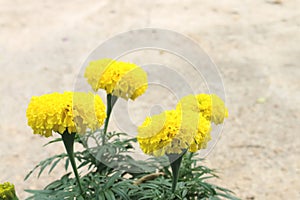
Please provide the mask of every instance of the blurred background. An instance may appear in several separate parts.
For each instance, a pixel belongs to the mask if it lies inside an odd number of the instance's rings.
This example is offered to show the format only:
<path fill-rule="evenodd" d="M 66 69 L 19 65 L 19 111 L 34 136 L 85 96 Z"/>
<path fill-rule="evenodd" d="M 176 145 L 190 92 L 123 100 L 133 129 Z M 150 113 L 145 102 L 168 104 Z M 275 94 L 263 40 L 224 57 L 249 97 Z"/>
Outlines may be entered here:
<path fill-rule="evenodd" d="M 32 134 L 32 130 L 28 127 L 25 112 L 31 97 L 57 91 L 73 90 L 76 79 L 82 64 L 93 49 L 103 42 L 116 34 L 134 29 L 149 27 L 169 29 L 184 34 L 198 43 L 217 65 L 223 80 L 226 93 L 226 102 L 229 112 L 229 117 L 226 121 L 221 138 L 215 148 L 206 159 L 204 164 L 219 171 L 220 179 L 213 182 L 236 192 L 237 196 L 243 199 L 300 199 L 300 140 L 298 136 L 300 127 L 300 45 L 300 0 L 248 0 L 244 1 L 226 0 L 217 2 L 208 0 L 194 1 L 190 0 L 182 1 L 116 1 L 76 0 L 72 1 L 30 0 L 25 2 L 20 0 L 0 0 L 0 107 L 0 182 L 10 181 L 14 184 L 21 200 L 27 196 L 23 189 L 41 189 L 50 181 L 59 178 L 64 171 L 55 170 L 50 176 L 45 174 L 39 179 L 33 177 L 27 181 L 23 181 L 24 177 L 39 161 L 64 150 L 59 144 L 42 147 L 49 140 Z"/>

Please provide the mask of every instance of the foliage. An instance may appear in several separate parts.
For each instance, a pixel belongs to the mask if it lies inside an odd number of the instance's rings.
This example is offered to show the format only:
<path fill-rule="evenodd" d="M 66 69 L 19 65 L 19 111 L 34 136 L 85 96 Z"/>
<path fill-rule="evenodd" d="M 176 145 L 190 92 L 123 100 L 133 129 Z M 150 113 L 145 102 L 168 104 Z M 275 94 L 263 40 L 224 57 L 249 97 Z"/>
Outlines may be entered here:
<path fill-rule="evenodd" d="M 74 157 L 79 164 L 78 168 L 81 175 L 80 182 L 86 194 L 81 194 L 75 178 L 71 176 L 71 173 L 67 173 L 58 180 L 51 183 L 42 190 L 25 190 L 33 195 L 27 199 L 29 200 L 34 199 L 41 200 L 82 199 L 110 200 L 119 199 L 143 199 L 147 200 L 158 199 L 180 199 L 184 200 L 193 199 L 237 199 L 230 190 L 208 183 L 206 179 L 217 178 L 215 171 L 201 165 L 201 160 L 198 160 L 195 153 L 187 153 L 183 158 L 182 164 L 179 174 L 179 180 L 175 194 L 171 193 L 172 181 L 172 174 L 166 163 L 168 160 L 166 157 L 152 158 L 145 161 L 136 160 L 129 155 L 134 149 L 135 138 L 130 138 L 124 133 L 110 132 L 106 134 L 106 142 L 103 146 L 101 142 L 103 129 L 95 132 L 89 132 L 83 136 L 76 136 L 75 143 L 79 144 L 83 147 L 83 151 L 78 151 L 74 153 Z M 41 162 L 24 178 L 28 179 L 36 170 L 39 177 L 47 168 L 49 174 L 54 170 L 58 163 L 63 162 L 66 170 L 69 168 L 69 159 L 67 154 L 63 153 L 58 155 L 53 156 Z M 61 142 L 61 139 L 54 139 L 45 145 Z M 150 175 L 154 175 L 152 178 L 145 180 L 143 178 Z M 88 147 L 90 143 L 96 144 L 92 147 Z M 162 172 L 160 176 L 156 176 L 157 172 Z M 104 163 L 110 163 L 109 167 Z M 104 158 L 106 162 L 101 162 Z"/>

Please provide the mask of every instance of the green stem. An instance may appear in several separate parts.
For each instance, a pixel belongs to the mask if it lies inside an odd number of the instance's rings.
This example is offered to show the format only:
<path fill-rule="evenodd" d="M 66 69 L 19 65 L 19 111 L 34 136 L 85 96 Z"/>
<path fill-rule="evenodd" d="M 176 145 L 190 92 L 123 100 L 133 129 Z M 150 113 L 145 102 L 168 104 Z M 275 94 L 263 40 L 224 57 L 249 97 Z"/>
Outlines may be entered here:
<path fill-rule="evenodd" d="M 107 107 L 106 111 L 107 117 L 106 117 L 104 126 L 104 130 L 102 138 L 102 143 L 104 146 L 105 142 L 105 138 L 107 131 L 108 126 L 110 117 L 113 107 L 115 104 L 117 100 L 117 97 L 110 94 L 107 94 Z"/>
<path fill-rule="evenodd" d="M 173 178 L 172 183 L 172 193 L 174 193 L 176 189 L 177 184 L 179 176 L 179 171 L 183 156 L 184 156 L 185 152 L 183 154 L 179 156 L 178 154 L 171 154 L 167 155 L 169 159 L 172 171 Z"/>
<path fill-rule="evenodd" d="M 62 139 L 66 150 L 74 172 L 81 194 L 84 195 L 84 193 L 81 185 L 79 176 L 76 165 L 74 157 L 74 141 L 76 133 L 68 133 L 68 131 L 65 131 L 62 135 Z"/>

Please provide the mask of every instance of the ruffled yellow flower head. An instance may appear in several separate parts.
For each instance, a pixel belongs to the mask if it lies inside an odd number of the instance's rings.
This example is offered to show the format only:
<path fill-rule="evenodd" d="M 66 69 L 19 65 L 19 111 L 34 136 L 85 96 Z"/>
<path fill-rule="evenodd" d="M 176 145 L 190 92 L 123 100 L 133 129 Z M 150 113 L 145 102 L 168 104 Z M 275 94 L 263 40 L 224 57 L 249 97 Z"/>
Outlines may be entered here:
<path fill-rule="evenodd" d="M 77 133 L 84 134 L 87 128 L 94 130 L 101 127 L 106 117 L 105 107 L 100 97 L 91 93 L 75 92 L 64 92 L 63 94 L 59 93 L 46 94 L 38 97 L 32 97 L 27 109 L 26 114 L 28 121 L 28 125 L 34 130 L 34 134 L 38 134 L 42 135 L 46 137 L 52 136 L 52 131 L 62 134 L 66 131 L 69 133 Z"/>
<path fill-rule="evenodd" d="M 0 184 L 0 199 L 3 200 L 7 200 L 11 199 L 12 200 L 17 199 L 15 191 L 15 189 L 14 185 L 8 182 L 4 182 L 6 183 Z"/>
<path fill-rule="evenodd" d="M 228 117 L 228 111 L 224 103 L 217 95 L 213 94 L 199 94 L 197 95 L 189 95 L 182 98 L 176 106 L 176 110 L 182 113 L 182 115 L 186 115 L 190 112 L 196 113 L 199 117 L 198 124 L 198 131 L 195 137 L 193 142 L 190 144 L 189 151 L 194 152 L 198 150 L 206 148 L 207 143 L 211 140 L 210 130 L 207 133 L 206 127 L 211 127 L 211 122 L 217 125 L 223 123 L 224 118 Z"/>
<path fill-rule="evenodd" d="M 138 132 L 137 139 L 143 152 L 150 155 L 161 156 L 165 154 L 181 154 L 186 150 L 193 152 L 206 148 L 207 144 L 211 139 L 211 122 L 218 124 L 223 122 L 224 118 L 228 116 L 228 112 L 222 100 L 216 95 L 201 94 L 197 95 L 189 95 L 181 99 L 177 105 L 176 110 L 166 111 L 158 115 L 146 118 L 142 125 L 138 127 Z"/>
<path fill-rule="evenodd" d="M 189 149 L 191 152 L 195 147 L 191 145 L 196 141 L 203 146 L 203 143 L 209 140 L 208 136 L 210 131 L 210 122 L 203 117 L 199 117 L 198 113 L 192 112 L 188 112 L 182 113 L 178 110 L 170 110 L 154 116 L 146 118 L 142 125 L 138 127 L 138 132 L 137 139 L 141 148 L 144 153 L 151 155 L 157 156 L 161 156 L 165 154 L 180 154 Z"/>
<path fill-rule="evenodd" d="M 91 86 L 94 91 L 98 91 L 100 88 L 106 90 L 107 94 L 111 94 L 115 96 L 123 98 L 128 100 L 129 98 L 133 100 L 144 93 L 148 86 L 147 79 L 147 75 L 145 71 L 141 68 L 133 63 L 129 63 L 120 61 L 116 61 L 111 59 L 100 59 L 102 60 L 92 61 L 87 67 L 84 75 L 88 82 Z"/>
<path fill-rule="evenodd" d="M 177 149 L 171 149 L 173 139 L 177 134 L 179 130 L 180 126 L 180 122 L 181 120 L 178 115 L 176 111 L 166 111 L 158 115 L 155 115 L 151 117 L 147 117 L 142 125 L 138 127 L 138 132 L 137 139 L 139 143 L 142 150 L 147 154 L 159 156 L 166 154 L 164 153 L 169 153 L 177 151 Z"/>
<path fill-rule="evenodd" d="M 223 101 L 217 95 L 213 94 L 200 94 L 196 95 L 189 95 L 182 98 L 179 102 L 176 107 L 177 110 L 181 110 L 184 111 L 189 110 L 200 113 L 204 117 L 208 120 L 216 124 L 217 125 L 223 123 L 224 119 L 224 118 L 228 117 L 228 111 Z"/>

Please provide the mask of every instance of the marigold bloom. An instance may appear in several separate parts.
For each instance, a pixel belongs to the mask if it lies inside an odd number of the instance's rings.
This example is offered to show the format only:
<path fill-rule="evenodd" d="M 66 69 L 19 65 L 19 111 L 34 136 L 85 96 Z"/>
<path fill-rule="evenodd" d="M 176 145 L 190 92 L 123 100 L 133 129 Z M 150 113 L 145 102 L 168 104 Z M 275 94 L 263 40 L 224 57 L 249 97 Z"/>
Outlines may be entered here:
<path fill-rule="evenodd" d="M 46 137 L 52 136 L 52 131 L 62 134 L 66 131 L 69 133 L 79 133 L 83 134 L 87 128 L 94 130 L 101 127 L 106 117 L 105 107 L 100 97 L 91 93 L 75 92 L 64 92 L 63 94 L 59 93 L 46 94 L 38 97 L 32 97 L 27 109 L 26 114 L 28 121 L 28 125 L 34 130 L 34 134 L 38 134 L 42 135 Z"/>
<path fill-rule="evenodd" d="M 4 182 L 6 183 L 0 184 L 0 199 L 7 200 L 5 199 L 9 200 L 7 199 L 12 200 L 19 199 L 16 196 L 15 189 L 14 185 L 8 182 Z"/>
<path fill-rule="evenodd" d="M 207 145 L 207 144 L 211 139 L 211 133 L 210 135 L 211 129 L 211 122 L 204 117 L 200 114 L 199 116 L 197 128 L 197 132 L 195 136 L 194 135 L 194 140 L 190 143 L 189 147 L 189 151 L 191 152 L 195 152 L 201 149 L 205 149 Z"/>
<path fill-rule="evenodd" d="M 198 115 L 198 113 L 189 111 L 189 112 L 182 113 L 177 110 L 170 110 L 154 116 L 146 118 L 142 125 L 138 127 L 138 132 L 137 139 L 143 152 L 150 155 L 161 156 L 165 154 L 180 154 L 187 150 L 194 152 L 201 148 L 205 147 L 210 138 L 210 122 L 203 117 Z"/>
<path fill-rule="evenodd" d="M 84 75 L 88 82 L 91 86 L 94 91 L 98 91 L 100 88 L 106 90 L 107 94 L 111 94 L 115 96 L 123 98 L 128 100 L 129 98 L 133 100 L 144 93 L 148 87 L 147 80 L 147 75 L 145 71 L 141 68 L 133 63 L 129 63 L 120 61 L 116 61 L 111 59 L 100 59 L 102 60 L 92 61 L 87 67 Z"/>
<path fill-rule="evenodd" d="M 228 111 L 223 101 L 217 95 L 213 94 L 199 94 L 197 95 L 189 95 L 182 98 L 177 105 L 176 109 L 186 111 L 184 110 L 189 110 L 200 113 L 208 120 L 216 124 L 220 124 L 224 122 L 224 118 L 228 117 Z"/>
<path fill-rule="evenodd" d="M 177 105 L 176 110 L 166 111 L 158 115 L 155 115 L 151 117 L 147 117 L 143 124 L 138 127 L 138 134 L 137 139 L 143 152 L 147 154 L 158 156 L 166 154 L 179 154 L 188 149 L 191 153 L 201 149 L 206 148 L 207 144 L 211 139 L 211 122 L 218 124 L 222 123 L 228 115 L 228 111 L 223 102 L 217 95 L 211 94 L 200 94 L 198 95 L 190 95 L 183 97 Z"/>

